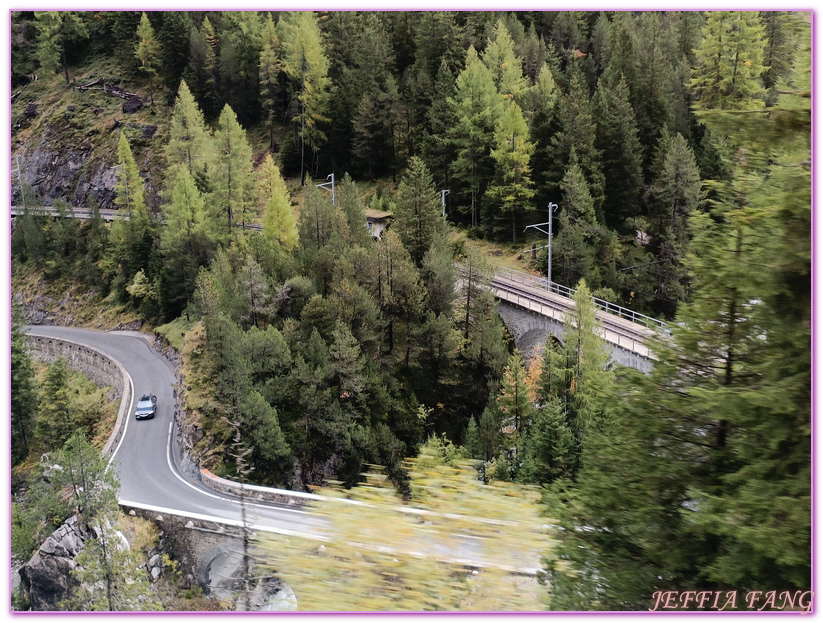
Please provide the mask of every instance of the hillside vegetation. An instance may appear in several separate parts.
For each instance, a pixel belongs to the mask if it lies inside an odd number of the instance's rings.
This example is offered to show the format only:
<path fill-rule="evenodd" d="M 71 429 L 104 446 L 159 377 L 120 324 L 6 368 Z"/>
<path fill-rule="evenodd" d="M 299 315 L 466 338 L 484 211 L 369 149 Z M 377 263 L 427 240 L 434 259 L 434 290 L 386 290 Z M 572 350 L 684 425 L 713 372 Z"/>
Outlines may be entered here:
<path fill-rule="evenodd" d="M 13 83 L 40 69 L 14 104 L 16 153 L 20 153 L 23 183 L 15 192 L 27 210 L 16 219 L 11 251 L 15 273 L 84 284 L 101 298 L 156 326 L 183 351 L 191 424 L 201 434 L 195 449 L 204 465 L 223 475 L 236 472 L 233 438 L 238 430 L 256 483 L 303 488 L 334 481 L 353 487 L 373 464 L 406 496 L 413 489 L 405 460 L 433 437 L 461 458 L 475 459 L 482 479 L 544 486 L 544 501 L 563 531 L 553 559 L 545 561 L 552 609 L 646 609 L 656 590 L 807 590 L 810 581 L 811 51 L 808 16 L 792 12 L 160 12 L 14 13 Z M 549 342 L 526 370 L 486 287 L 495 263 L 508 264 L 544 236 L 522 237 L 525 226 L 545 221 L 549 202 L 555 203 L 552 280 L 578 289 L 564 343 Z M 648 377 L 611 365 L 594 314 L 591 293 L 672 322 L 670 335 L 652 344 L 657 362 Z M 80 78 L 104 78 L 140 95 L 142 109 L 130 117 L 100 93 L 79 93 Z M 114 206 L 130 220 L 77 222 L 68 211 L 77 204 Z M 391 224 L 377 240 L 366 227 L 366 209 L 392 213 Z M 53 219 L 36 214 L 42 200 L 63 212 Z M 19 111 L 35 95 L 42 101 L 34 118 Z M 542 272 L 548 259 L 544 250 L 525 264 Z M 150 140 L 129 123 L 158 125 Z M 70 111 L 96 134 L 61 120 Z M 316 186 L 335 173 L 335 195 Z M 12 413 L 20 431 L 28 424 L 22 407 Z"/>

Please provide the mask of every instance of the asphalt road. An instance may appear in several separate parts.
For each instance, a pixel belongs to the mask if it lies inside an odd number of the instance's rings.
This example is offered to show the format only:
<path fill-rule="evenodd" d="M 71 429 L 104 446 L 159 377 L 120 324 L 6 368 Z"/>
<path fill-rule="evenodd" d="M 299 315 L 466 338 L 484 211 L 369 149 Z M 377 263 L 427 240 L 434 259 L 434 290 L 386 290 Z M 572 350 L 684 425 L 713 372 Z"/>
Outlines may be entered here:
<path fill-rule="evenodd" d="M 237 525 L 242 521 L 239 501 L 233 496 L 220 494 L 203 486 L 201 482 L 180 469 L 179 447 L 175 442 L 174 405 L 173 390 L 175 379 L 172 364 L 152 350 L 145 339 L 123 332 L 101 332 L 92 330 L 51 326 L 31 326 L 26 329 L 29 334 L 66 339 L 93 347 L 120 362 L 130 377 L 133 399 L 129 406 L 126 430 L 110 461 L 119 474 L 121 488 L 119 501 L 123 504 L 135 503 L 161 514 L 175 514 Z M 309 538 L 322 538 L 329 533 L 329 522 L 324 518 L 313 514 L 308 506 L 299 510 L 278 503 L 247 503 L 248 519 L 254 530 L 296 535 Z M 414 551 L 474 564 L 485 565 L 484 545 L 481 538 L 452 533 L 450 544 L 429 542 L 406 544 Z M 509 561 L 502 566 L 523 573 L 535 574 L 540 567 L 539 556 L 525 552 L 511 552 Z M 154 419 L 137 421 L 134 417 L 136 401 L 144 394 L 157 395 L 157 409 Z"/>
<path fill-rule="evenodd" d="M 173 443 L 174 375 L 171 364 L 151 349 L 147 341 L 141 338 L 116 332 L 105 333 L 91 330 L 50 326 L 27 327 L 27 333 L 71 340 L 96 348 L 120 362 L 130 377 L 133 387 L 133 400 L 129 407 L 126 431 L 112 458 L 112 464 L 117 470 L 121 484 L 120 499 L 122 503 L 132 502 L 155 508 L 159 514 L 171 512 L 197 515 L 218 522 L 225 520 L 241 522 L 240 503 L 234 496 L 222 495 L 203 486 L 199 481 L 185 475 L 179 468 L 180 461 L 178 444 Z M 282 533 L 293 532 L 317 537 L 326 525 L 325 521 L 306 511 L 275 504 L 253 503 L 248 506 L 251 522 L 259 528 Z M 144 394 L 157 395 L 157 410 L 154 419 L 137 421 L 134 417 L 135 402 Z"/>

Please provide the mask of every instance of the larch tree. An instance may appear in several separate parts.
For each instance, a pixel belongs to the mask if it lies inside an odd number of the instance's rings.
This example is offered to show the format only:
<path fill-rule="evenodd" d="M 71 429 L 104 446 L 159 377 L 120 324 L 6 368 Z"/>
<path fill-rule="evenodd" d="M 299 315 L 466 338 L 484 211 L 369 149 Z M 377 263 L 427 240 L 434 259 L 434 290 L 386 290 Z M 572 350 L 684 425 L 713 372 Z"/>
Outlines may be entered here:
<path fill-rule="evenodd" d="M 37 41 L 37 55 L 42 71 L 47 74 L 53 74 L 62 67 L 67 86 L 71 83 L 66 52 L 67 43 L 89 37 L 89 32 L 83 18 L 77 11 L 36 11 L 35 15 L 38 32 Z"/>
<path fill-rule="evenodd" d="M 699 109 L 749 110 L 763 107 L 764 86 L 761 77 L 767 68 L 763 66 L 763 52 L 767 45 L 765 31 L 756 12 L 750 11 L 711 11 L 703 30 L 701 43 L 696 52 L 698 62 L 689 85 L 697 98 Z"/>
<path fill-rule="evenodd" d="M 503 99 L 498 93 L 491 73 L 478 56 L 474 48 L 470 47 L 466 56 L 466 66 L 456 80 L 454 97 L 447 100 L 456 120 L 450 134 L 457 156 L 450 166 L 452 177 L 467 187 L 470 203 L 468 210 L 471 216 L 471 225 L 476 228 L 479 224 L 480 207 L 486 179 L 490 177 L 493 165 L 489 155 L 493 141 L 495 124 L 502 110 Z"/>
<path fill-rule="evenodd" d="M 228 229 L 226 237 L 231 238 L 233 224 L 238 220 L 245 224 L 249 207 L 253 204 L 254 184 L 252 150 L 247 138 L 245 130 L 241 127 L 233 110 L 226 103 L 218 120 L 218 124 L 214 134 L 214 142 L 218 155 L 217 164 L 212 170 L 212 198 L 217 215 L 221 218 L 225 216 Z"/>
<path fill-rule="evenodd" d="M 158 68 L 161 57 L 161 49 L 152 27 L 145 12 L 143 12 L 137 30 L 137 35 L 138 41 L 136 46 L 134 55 L 139 62 L 139 67 L 140 71 L 148 75 L 150 79 L 150 95 L 151 103 L 154 104 L 153 92 L 154 79 L 158 72 Z"/>
<path fill-rule="evenodd" d="M 276 108 L 280 94 L 280 76 L 282 68 L 280 42 L 275 23 L 269 13 L 263 28 L 259 65 L 260 96 L 269 132 L 270 149 L 274 149 L 274 133 Z"/>
<path fill-rule="evenodd" d="M 495 27 L 493 35 L 482 55 L 482 60 L 492 74 L 495 85 L 498 91 L 505 99 L 515 101 L 522 105 L 521 99 L 528 86 L 528 80 L 523 76 L 522 61 L 516 54 L 514 48 L 514 43 L 504 20 L 500 19 Z"/>
<path fill-rule="evenodd" d="M 536 145 L 528 140 L 529 134 L 527 125 L 520 108 L 514 101 L 507 101 L 503 112 L 497 120 L 494 135 L 494 147 L 490 153 L 495 163 L 495 173 L 494 180 L 487 189 L 486 195 L 502 214 L 511 216 L 512 234 L 512 242 L 517 243 L 517 217 L 523 213 L 533 211 L 535 206 L 530 202 L 535 193 L 531 177 L 530 158 Z"/>
<path fill-rule="evenodd" d="M 174 177 L 172 170 L 177 165 L 185 167 L 192 176 L 203 176 L 216 158 L 214 154 L 214 143 L 209 131 L 205 125 L 203 115 L 185 81 L 181 81 L 176 100 L 171 122 L 169 142 L 166 147 L 165 152 L 169 166 L 170 176 Z"/>
<path fill-rule="evenodd" d="M 140 175 L 129 144 L 125 131 L 121 131 L 117 149 L 118 165 L 118 180 L 115 187 L 115 195 L 114 203 L 121 210 L 127 213 L 129 220 L 148 221 L 149 216 L 144 197 L 144 183 Z"/>
<path fill-rule="evenodd" d="M 271 239 L 275 240 L 287 250 L 292 250 L 297 246 L 298 238 L 296 223 L 291 206 L 291 198 L 280 172 L 271 155 L 267 154 L 260 168 L 258 182 L 258 196 L 263 200 L 263 234 Z"/>
<path fill-rule="evenodd" d="M 300 169 L 301 185 L 305 184 L 306 162 L 305 149 L 307 145 L 316 152 L 326 138 L 319 125 L 326 121 L 325 112 L 328 104 L 330 81 L 328 77 L 329 62 L 324 50 L 320 31 L 315 14 L 309 11 L 288 12 L 279 22 L 283 52 L 282 61 L 283 70 L 291 82 L 293 95 L 291 107 L 295 109 L 291 119 L 295 126 L 299 147 L 301 164 Z"/>

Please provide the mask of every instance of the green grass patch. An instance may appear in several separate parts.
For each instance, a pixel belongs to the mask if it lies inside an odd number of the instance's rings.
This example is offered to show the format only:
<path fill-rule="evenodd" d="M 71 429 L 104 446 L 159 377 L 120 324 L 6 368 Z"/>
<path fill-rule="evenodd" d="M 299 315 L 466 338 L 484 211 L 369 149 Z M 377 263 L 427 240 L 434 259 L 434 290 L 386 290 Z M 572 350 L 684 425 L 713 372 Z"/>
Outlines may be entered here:
<path fill-rule="evenodd" d="M 162 337 L 174 348 L 179 352 L 183 352 L 184 339 L 187 332 L 194 328 L 195 322 L 187 319 L 182 316 L 170 322 L 159 326 L 155 328 L 155 332 Z"/>

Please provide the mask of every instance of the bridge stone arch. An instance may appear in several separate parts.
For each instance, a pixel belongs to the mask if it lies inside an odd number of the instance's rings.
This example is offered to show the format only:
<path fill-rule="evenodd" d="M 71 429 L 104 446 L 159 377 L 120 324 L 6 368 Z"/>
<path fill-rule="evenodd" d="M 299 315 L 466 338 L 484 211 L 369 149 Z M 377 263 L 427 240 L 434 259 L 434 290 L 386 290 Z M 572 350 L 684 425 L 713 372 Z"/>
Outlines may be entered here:
<path fill-rule="evenodd" d="M 497 306 L 497 310 L 511 335 L 527 366 L 536 350 L 541 351 L 549 337 L 562 343 L 565 333 L 565 327 L 562 322 L 518 307 L 501 302 Z"/>
<path fill-rule="evenodd" d="M 496 305 L 497 310 L 511 335 L 527 366 L 529 365 L 536 349 L 541 349 L 549 337 L 563 343 L 565 335 L 565 325 L 560 321 L 528 310 L 502 300 Z M 628 350 L 607 343 L 611 352 L 611 360 L 621 365 L 638 369 L 646 373 L 650 372 L 653 364 L 651 360 Z"/>

